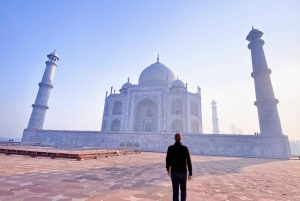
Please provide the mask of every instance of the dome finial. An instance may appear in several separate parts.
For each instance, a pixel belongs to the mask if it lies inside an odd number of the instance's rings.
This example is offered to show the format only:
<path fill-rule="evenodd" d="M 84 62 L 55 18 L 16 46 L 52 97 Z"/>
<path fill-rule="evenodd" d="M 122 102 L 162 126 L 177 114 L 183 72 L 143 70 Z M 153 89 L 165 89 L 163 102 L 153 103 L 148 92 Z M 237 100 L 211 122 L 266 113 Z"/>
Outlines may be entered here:
<path fill-rule="evenodd" d="M 157 62 L 159 62 L 159 54 L 158 52 L 157 58 Z"/>
<path fill-rule="evenodd" d="M 252 24 L 252 26 L 252 31 L 254 28 Z"/>
<path fill-rule="evenodd" d="M 130 78 L 128 76 L 127 80 L 129 84 L 129 82 Z"/>
<path fill-rule="evenodd" d="M 177 75 L 177 79 L 178 81 L 178 77 Z"/>

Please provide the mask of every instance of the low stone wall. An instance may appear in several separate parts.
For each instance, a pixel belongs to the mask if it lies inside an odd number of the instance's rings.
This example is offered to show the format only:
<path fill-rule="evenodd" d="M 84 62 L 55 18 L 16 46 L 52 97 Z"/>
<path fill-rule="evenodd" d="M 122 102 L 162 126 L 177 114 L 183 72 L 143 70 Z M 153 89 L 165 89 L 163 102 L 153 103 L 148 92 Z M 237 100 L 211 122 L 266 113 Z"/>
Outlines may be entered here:
<path fill-rule="evenodd" d="M 168 147 L 174 143 L 174 134 L 168 133 L 141 133 L 119 132 L 82 131 L 60 130 L 39 130 L 25 129 L 23 133 L 22 142 L 36 142 L 49 145 L 62 146 L 74 146 L 97 147 L 131 147 L 135 149 L 143 151 L 166 152 Z M 283 135 L 279 136 L 244 135 L 209 134 L 182 134 L 183 138 L 182 143 L 188 147 L 191 154 L 215 155 L 228 156 L 254 157 L 290 159 L 290 148 L 287 136 Z"/>

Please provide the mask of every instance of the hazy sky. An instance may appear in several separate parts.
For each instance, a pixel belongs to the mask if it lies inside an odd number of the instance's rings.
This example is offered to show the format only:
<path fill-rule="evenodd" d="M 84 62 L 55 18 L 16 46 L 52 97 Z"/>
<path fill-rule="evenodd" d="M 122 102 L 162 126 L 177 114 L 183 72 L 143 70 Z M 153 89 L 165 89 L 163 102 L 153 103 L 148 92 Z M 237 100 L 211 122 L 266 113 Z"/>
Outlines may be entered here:
<path fill-rule="evenodd" d="M 252 26 L 264 32 L 263 38 L 265 42 L 264 48 L 269 68 L 272 70 L 271 78 L 276 98 L 279 99 L 278 109 L 284 134 L 288 135 L 290 139 L 300 139 L 300 1 L 260 1 L 153 1 L 140 0 L 106 1 L 66 1 L 22 1 L 10 0 L 1 2 L 0 13 L 0 58 L 1 62 L 0 75 L 0 136 L 21 137 L 23 129 L 27 127 L 32 108 L 45 67 L 46 55 L 56 49 L 60 59 L 54 78 L 54 85 L 48 104 L 50 108 L 47 112 L 44 129 L 93 130 L 100 130 L 104 104 L 105 92 L 113 85 L 118 91 L 129 75 L 131 83 L 137 84 L 139 76 L 143 69 L 156 62 L 156 54 L 160 53 L 160 61 L 171 69 L 183 81 L 188 83 L 189 91 L 196 92 L 198 84 L 202 89 L 202 104 L 204 133 L 212 133 L 211 112 L 211 101 L 215 98 L 218 108 L 220 132 L 229 133 L 229 125 L 233 123 L 247 133 L 259 132 L 257 110 L 253 103 L 255 99 L 254 82 L 251 76 L 252 68 L 250 51 L 247 47 L 248 43 L 245 39 Z"/>

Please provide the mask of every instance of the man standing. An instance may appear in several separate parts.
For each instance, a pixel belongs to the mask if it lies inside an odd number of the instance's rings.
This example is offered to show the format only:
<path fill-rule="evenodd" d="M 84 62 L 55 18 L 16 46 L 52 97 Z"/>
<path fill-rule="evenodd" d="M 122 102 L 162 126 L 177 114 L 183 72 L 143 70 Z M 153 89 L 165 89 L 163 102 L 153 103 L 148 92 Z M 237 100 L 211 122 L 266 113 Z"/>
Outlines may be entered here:
<path fill-rule="evenodd" d="M 179 201 L 179 187 L 180 185 L 181 197 L 181 201 L 186 201 L 186 194 L 187 172 L 187 165 L 188 167 L 189 176 L 188 174 L 188 180 L 191 180 L 192 176 L 192 165 L 188 148 L 181 143 L 182 138 L 180 134 L 178 133 L 176 134 L 175 135 L 175 144 L 168 147 L 168 149 L 166 159 L 166 164 L 167 174 L 171 177 L 172 181 L 173 193 L 173 201 Z M 171 169 L 170 171 L 170 167 L 171 165 Z"/>

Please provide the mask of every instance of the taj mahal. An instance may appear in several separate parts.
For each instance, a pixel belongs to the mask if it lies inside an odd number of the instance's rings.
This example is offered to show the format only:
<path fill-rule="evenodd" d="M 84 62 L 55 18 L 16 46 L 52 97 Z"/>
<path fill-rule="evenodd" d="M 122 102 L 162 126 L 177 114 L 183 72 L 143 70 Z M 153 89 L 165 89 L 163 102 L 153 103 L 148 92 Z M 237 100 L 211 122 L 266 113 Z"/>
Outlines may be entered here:
<path fill-rule="evenodd" d="M 110 94 L 106 99 L 102 124 L 102 131 L 118 131 L 141 132 L 157 132 L 202 133 L 201 100 L 200 88 L 198 86 L 198 93 L 192 93 L 187 91 L 187 84 L 185 85 L 182 81 L 175 77 L 174 73 L 167 67 L 159 61 L 159 57 L 158 55 L 157 62 L 144 69 L 140 75 L 138 84 L 134 85 L 130 83 L 128 77 L 128 82 L 123 85 L 119 94 L 112 93 L 112 87 Z"/>
<path fill-rule="evenodd" d="M 253 27 L 245 39 L 249 42 L 248 47 L 251 51 L 252 67 L 253 71 L 251 75 L 254 80 L 256 100 L 253 104 L 257 107 L 260 130 L 260 135 L 237 135 L 219 134 L 219 130 L 216 101 L 212 100 L 212 128 L 213 134 L 204 134 L 202 124 L 201 88 L 197 86 L 197 93 L 189 93 L 187 83 L 183 83 L 168 67 L 161 62 L 158 55 L 156 62 L 143 70 L 139 77 L 138 84 L 131 84 L 129 77 L 117 93 L 111 86 L 110 93 L 106 92 L 101 131 L 48 130 L 43 129 L 50 93 L 53 87 L 53 80 L 55 71 L 58 65 L 59 57 L 55 51 L 47 56 L 46 66 L 33 107 L 27 128 L 23 130 L 22 143 L 39 143 L 47 145 L 62 146 L 129 148 L 144 151 L 166 152 L 169 145 L 173 144 L 174 133 L 181 133 L 183 137 L 183 144 L 188 146 L 192 154 L 272 158 L 288 159 L 290 155 L 290 150 L 288 138 L 282 131 L 279 114 L 277 108 L 278 101 L 275 96 L 270 77 L 271 71 L 268 67 L 263 47 L 265 42 L 261 38 L 264 33 Z"/>

